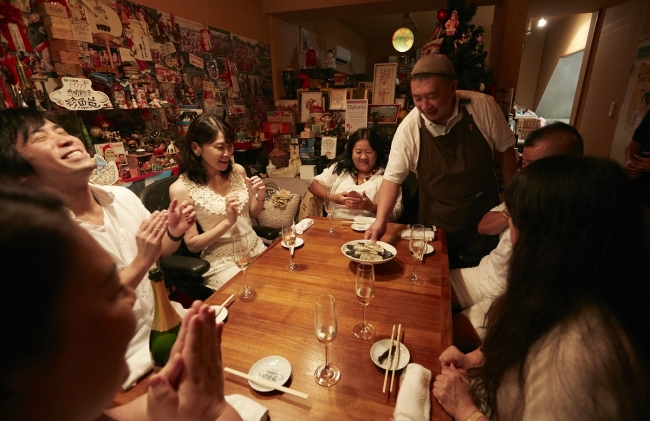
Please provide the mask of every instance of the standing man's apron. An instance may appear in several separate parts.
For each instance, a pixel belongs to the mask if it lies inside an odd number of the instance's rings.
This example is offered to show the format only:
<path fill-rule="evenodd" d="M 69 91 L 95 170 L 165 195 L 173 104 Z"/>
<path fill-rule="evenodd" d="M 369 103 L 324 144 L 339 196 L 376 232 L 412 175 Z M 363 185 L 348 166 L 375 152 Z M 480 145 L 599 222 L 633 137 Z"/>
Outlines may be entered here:
<path fill-rule="evenodd" d="M 489 253 L 498 243 L 498 236 L 479 235 L 477 227 L 479 222 L 484 215 L 499 203 L 498 189 L 493 154 L 490 146 L 461 101 L 459 108 L 462 113 L 462 119 L 454 125 L 448 134 L 434 137 L 426 127 L 421 116 L 420 141 L 420 149 L 417 167 L 419 186 L 419 223 L 429 225 L 435 225 L 444 229 L 447 235 L 450 261 L 452 265 L 459 255 L 482 256 Z"/>

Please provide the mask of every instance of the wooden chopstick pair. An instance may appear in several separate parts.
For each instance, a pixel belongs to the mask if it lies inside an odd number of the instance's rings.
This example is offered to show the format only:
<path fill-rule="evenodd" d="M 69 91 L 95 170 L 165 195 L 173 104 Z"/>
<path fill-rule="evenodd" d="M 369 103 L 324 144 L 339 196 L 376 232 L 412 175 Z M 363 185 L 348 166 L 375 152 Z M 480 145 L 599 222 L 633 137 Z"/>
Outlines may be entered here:
<path fill-rule="evenodd" d="M 396 368 L 399 364 L 400 346 L 401 324 L 398 325 L 397 339 L 397 343 L 396 350 L 397 358 L 392 354 L 392 350 L 394 343 L 395 325 L 393 325 L 391 336 L 391 342 L 389 347 L 388 360 L 388 365 L 385 372 L 385 376 L 383 386 L 382 393 L 386 393 L 386 388 L 388 376 L 389 371 L 392 371 L 391 380 L 389 390 L 391 392 L 393 391 L 393 387 Z"/>
<path fill-rule="evenodd" d="M 215 312 L 215 317 L 217 317 L 231 300 L 234 298 L 234 294 L 232 294 L 219 306 L 218 311 Z"/>
<path fill-rule="evenodd" d="M 282 386 L 277 383 L 262 379 L 251 376 L 247 374 L 227 367 L 225 367 L 224 371 L 229 373 L 246 379 L 265 387 L 271 388 L 280 391 L 305 399 L 309 398 L 307 394 L 302 392 L 296 391 L 292 389 Z"/>

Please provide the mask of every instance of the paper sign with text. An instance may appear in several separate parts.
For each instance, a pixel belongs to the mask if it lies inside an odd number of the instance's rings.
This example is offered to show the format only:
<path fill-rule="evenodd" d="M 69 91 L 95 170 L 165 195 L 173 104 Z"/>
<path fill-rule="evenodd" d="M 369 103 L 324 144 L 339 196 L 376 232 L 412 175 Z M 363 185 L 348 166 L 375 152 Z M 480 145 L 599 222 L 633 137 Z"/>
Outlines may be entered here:
<path fill-rule="evenodd" d="M 113 108 L 108 96 L 102 92 L 94 91 L 91 86 L 92 82 L 88 79 L 65 77 L 61 79 L 63 86 L 59 89 L 50 93 L 50 99 L 58 105 L 69 110 L 94 110 L 104 108 Z"/>

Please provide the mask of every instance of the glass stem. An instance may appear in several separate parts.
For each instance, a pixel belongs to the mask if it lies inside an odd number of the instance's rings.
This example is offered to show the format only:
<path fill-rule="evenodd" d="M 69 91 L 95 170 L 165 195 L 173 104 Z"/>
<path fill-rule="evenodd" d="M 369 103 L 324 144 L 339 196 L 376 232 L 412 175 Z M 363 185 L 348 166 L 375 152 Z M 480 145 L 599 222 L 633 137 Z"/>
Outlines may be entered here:
<path fill-rule="evenodd" d="M 363 326 L 365 330 L 366 324 L 366 306 L 363 306 Z"/>
<path fill-rule="evenodd" d="M 417 276 L 416 273 L 416 269 L 417 261 L 418 261 L 417 257 L 414 257 L 414 264 L 413 277 L 415 278 Z"/>
<path fill-rule="evenodd" d="M 247 282 L 246 271 L 245 269 L 241 270 L 243 271 L 244 277 L 244 288 L 242 288 L 246 291 L 248 291 L 249 288 Z"/>
<path fill-rule="evenodd" d="M 325 353 L 326 359 L 325 366 L 325 370 L 329 371 L 329 366 L 328 349 L 328 345 L 325 345 Z"/>
<path fill-rule="evenodd" d="M 331 211 L 328 215 L 329 221 L 329 230 L 331 233 L 332 229 L 332 214 Z"/>
<path fill-rule="evenodd" d="M 291 249 L 290 251 L 290 262 L 289 266 L 292 267 L 293 267 L 293 256 L 291 252 Z"/>

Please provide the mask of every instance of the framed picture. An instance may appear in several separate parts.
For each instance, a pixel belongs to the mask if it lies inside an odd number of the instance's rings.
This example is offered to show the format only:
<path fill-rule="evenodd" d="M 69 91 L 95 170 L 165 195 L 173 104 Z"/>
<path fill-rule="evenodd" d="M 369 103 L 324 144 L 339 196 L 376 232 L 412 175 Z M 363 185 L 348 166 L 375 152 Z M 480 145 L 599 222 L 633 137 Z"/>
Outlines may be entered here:
<path fill-rule="evenodd" d="M 300 93 L 300 122 L 306 123 L 310 121 L 310 108 L 316 106 L 323 106 L 323 92 L 319 91 L 305 91 Z"/>
<path fill-rule="evenodd" d="M 368 123 L 377 123 L 381 124 L 392 123 L 396 123 L 398 118 L 400 107 L 399 105 L 368 104 Z"/>
<path fill-rule="evenodd" d="M 374 65 L 373 102 L 375 104 L 394 104 L 397 72 L 397 63 L 378 63 Z"/>
<path fill-rule="evenodd" d="M 300 52 L 304 52 L 308 50 L 309 48 L 309 31 L 303 27 L 301 25 L 300 30 Z"/>
<path fill-rule="evenodd" d="M 322 125 L 318 124 L 312 124 L 311 127 L 312 131 L 314 135 L 319 136 L 322 134 Z"/>
<path fill-rule="evenodd" d="M 347 88 L 332 88 L 330 91 L 330 105 L 329 110 L 345 110 L 346 106 L 347 92 Z"/>

